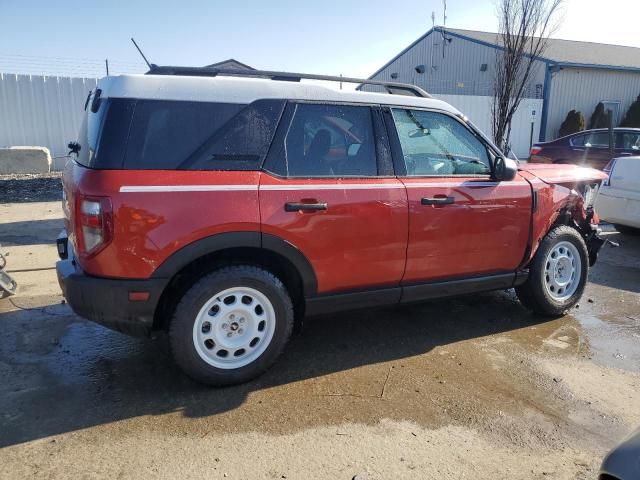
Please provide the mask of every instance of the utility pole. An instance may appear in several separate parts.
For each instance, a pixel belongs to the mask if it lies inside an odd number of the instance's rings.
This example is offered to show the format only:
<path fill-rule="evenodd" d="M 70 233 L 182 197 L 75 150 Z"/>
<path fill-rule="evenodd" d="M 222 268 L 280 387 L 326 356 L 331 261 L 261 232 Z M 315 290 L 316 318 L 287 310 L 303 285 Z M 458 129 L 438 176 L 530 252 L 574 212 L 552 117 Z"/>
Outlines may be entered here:
<path fill-rule="evenodd" d="M 109 68 L 108 59 L 105 59 L 106 75 L 109 76 Z"/>
<path fill-rule="evenodd" d="M 445 57 L 445 47 L 447 38 L 446 37 L 446 23 L 447 19 L 446 12 L 447 5 L 446 4 L 446 0 L 443 0 L 443 21 L 442 42 L 442 54 L 443 60 Z"/>

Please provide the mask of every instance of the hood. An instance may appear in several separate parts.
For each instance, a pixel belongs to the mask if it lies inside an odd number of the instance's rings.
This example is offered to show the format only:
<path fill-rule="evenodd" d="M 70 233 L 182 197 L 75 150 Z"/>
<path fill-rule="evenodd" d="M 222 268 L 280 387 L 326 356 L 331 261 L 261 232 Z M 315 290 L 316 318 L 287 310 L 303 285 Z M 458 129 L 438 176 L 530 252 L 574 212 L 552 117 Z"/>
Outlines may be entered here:
<path fill-rule="evenodd" d="M 518 171 L 524 171 L 534 175 L 544 182 L 551 184 L 572 184 L 588 182 L 593 182 L 605 180 L 609 175 L 599 170 L 570 164 L 544 164 L 520 163 L 518 167 Z"/>

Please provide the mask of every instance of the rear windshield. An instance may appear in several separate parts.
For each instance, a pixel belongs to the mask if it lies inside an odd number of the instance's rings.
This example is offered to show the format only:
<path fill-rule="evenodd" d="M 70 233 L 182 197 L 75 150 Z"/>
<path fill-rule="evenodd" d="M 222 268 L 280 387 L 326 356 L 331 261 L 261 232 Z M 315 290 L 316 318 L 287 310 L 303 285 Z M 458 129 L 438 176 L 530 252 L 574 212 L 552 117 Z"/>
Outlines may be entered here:
<path fill-rule="evenodd" d="M 102 99 L 96 113 L 88 108 L 79 136 L 80 150 L 77 157 L 78 163 L 91 168 L 104 169 L 207 170 L 252 170 L 260 168 L 268 150 L 284 105 L 284 100 L 259 100 L 250 104 L 121 99 Z"/>

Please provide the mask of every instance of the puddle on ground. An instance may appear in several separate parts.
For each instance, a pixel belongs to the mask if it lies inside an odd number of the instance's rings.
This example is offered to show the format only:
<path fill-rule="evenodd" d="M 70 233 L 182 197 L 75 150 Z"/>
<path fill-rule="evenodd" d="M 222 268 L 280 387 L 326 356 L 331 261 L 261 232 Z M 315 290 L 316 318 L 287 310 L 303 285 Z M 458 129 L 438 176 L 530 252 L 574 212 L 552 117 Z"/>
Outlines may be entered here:
<path fill-rule="evenodd" d="M 582 312 L 572 315 L 579 324 L 589 344 L 589 355 L 595 361 L 603 365 L 631 371 L 640 371 L 640 319 L 631 315 L 596 315 Z"/>

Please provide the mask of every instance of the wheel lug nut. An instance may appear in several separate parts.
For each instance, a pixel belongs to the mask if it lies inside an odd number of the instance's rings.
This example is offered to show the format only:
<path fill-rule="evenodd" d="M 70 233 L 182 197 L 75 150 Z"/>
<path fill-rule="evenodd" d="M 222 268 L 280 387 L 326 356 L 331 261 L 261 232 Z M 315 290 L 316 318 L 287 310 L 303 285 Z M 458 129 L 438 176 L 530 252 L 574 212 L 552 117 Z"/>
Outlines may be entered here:
<path fill-rule="evenodd" d="M 231 337 L 233 334 L 234 333 L 231 332 L 227 333 L 227 337 Z"/>
<path fill-rule="evenodd" d="M 230 318 L 232 321 L 235 317 L 235 315 L 233 314 L 232 315 L 231 313 Z"/>
<path fill-rule="evenodd" d="M 240 323 L 244 323 L 245 322 L 245 318 L 243 317 L 239 319 Z"/>
<path fill-rule="evenodd" d="M 238 331 L 239 334 L 242 334 L 243 333 L 243 329 L 241 327 Z"/>
<path fill-rule="evenodd" d="M 227 329 L 228 328 L 228 324 L 224 323 L 223 322 L 222 327 L 223 329 Z"/>

